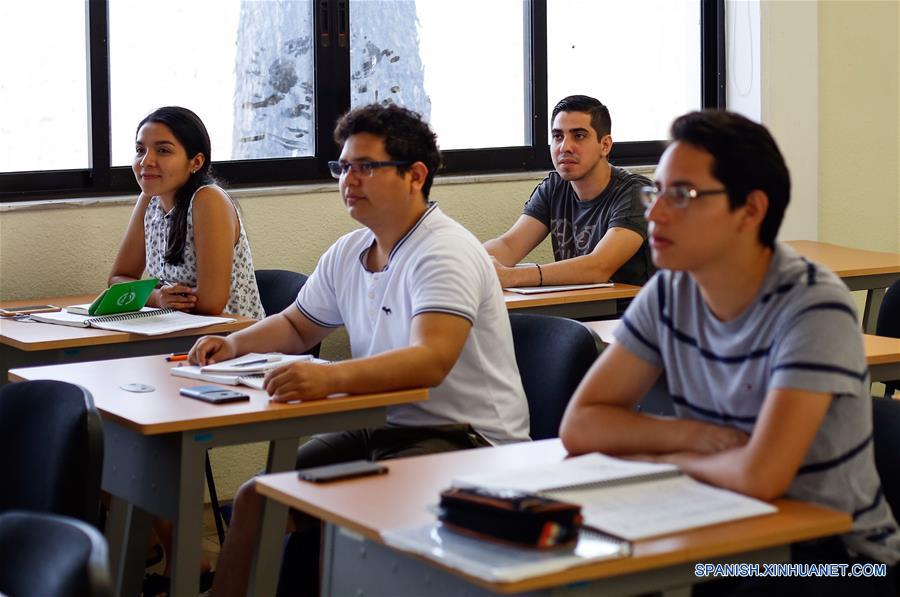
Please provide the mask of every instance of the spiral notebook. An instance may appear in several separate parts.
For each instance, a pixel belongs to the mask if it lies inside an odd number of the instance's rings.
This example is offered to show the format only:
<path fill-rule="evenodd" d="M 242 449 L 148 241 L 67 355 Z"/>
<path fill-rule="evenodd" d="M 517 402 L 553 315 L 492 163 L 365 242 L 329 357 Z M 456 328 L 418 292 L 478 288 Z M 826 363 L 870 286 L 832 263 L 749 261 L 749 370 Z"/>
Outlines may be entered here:
<path fill-rule="evenodd" d="M 32 314 L 30 318 L 37 322 L 78 327 L 90 327 L 107 330 L 146 335 L 159 335 L 234 321 L 234 318 L 195 315 L 172 309 L 158 309 L 145 307 L 141 310 L 129 313 L 97 317 L 92 317 L 66 312 Z"/>
<path fill-rule="evenodd" d="M 694 480 L 673 465 L 622 460 L 595 453 L 567 459 L 548 465 L 487 474 L 461 477 L 454 480 L 454 485 L 526 491 L 581 505 L 585 526 L 628 540 L 636 540 L 709 525 L 777 512 L 777 508 L 768 503 Z"/>

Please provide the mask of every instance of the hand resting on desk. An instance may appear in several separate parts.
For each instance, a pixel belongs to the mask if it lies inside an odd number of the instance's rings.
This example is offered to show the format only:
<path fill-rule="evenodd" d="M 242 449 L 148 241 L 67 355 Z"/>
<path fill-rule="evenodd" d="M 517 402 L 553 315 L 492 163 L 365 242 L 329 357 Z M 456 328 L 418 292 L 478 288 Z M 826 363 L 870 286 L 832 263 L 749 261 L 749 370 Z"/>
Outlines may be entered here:
<path fill-rule="evenodd" d="M 264 378 L 263 387 L 273 401 L 282 402 L 319 399 L 324 398 L 334 391 L 330 386 L 335 372 L 333 368 L 325 369 L 325 365 L 305 362 L 294 362 L 269 371 Z M 188 355 L 188 359 L 191 364 L 203 366 L 231 359 L 240 356 L 233 343 L 221 336 L 204 336 L 195 343 Z"/>
<path fill-rule="evenodd" d="M 195 342 L 188 354 L 188 360 L 191 364 L 203 366 L 235 358 L 239 356 L 234 346 L 225 338 L 221 336 L 203 336 Z"/>
<path fill-rule="evenodd" d="M 168 283 L 153 291 L 150 301 L 155 306 L 162 308 L 172 308 L 185 311 L 193 310 L 196 305 L 197 299 L 194 289 L 186 285 L 175 283 Z"/>
<path fill-rule="evenodd" d="M 327 397 L 332 391 L 329 387 L 335 369 L 325 364 L 305 362 L 294 362 L 272 370 L 267 373 L 264 380 L 264 388 L 275 402 L 285 402 L 321 399 Z"/>

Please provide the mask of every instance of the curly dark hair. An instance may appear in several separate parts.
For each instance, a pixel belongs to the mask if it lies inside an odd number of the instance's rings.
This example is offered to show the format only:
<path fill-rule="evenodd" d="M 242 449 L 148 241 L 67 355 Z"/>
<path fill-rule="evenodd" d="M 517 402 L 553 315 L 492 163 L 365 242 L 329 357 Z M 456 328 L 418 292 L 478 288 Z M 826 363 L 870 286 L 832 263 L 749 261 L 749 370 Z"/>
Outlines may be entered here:
<path fill-rule="evenodd" d="M 397 105 L 370 104 L 350 110 L 337 121 L 334 133 L 334 140 L 340 147 L 352 134 L 367 133 L 383 138 L 386 151 L 392 160 L 424 163 L 428 171 L 422 190 L 424 197 L 428 198 L 435 174 L 441 165 L 441 155 L 437 145 L 436 135 L 418 113 Z M 398 172 L 403 173 L 408 172 L 408 167 L 398 166 Z"/>

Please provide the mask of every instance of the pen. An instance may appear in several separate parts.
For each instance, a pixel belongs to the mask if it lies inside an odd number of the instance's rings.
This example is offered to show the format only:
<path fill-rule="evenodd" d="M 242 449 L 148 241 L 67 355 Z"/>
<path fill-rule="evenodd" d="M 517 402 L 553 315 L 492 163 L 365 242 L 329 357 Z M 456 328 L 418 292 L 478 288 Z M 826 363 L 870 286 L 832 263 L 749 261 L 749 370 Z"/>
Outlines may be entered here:
<path fill-rule="evenodd" d="M 235 367 L 243 367 L 245 366 L 262 364 L 272 362 L 276 362 L 281 360 L 281 357 L 277 356 L 271 356 L 265 358 L 244 362 L 234 364 Z"/>
<path fill-rule="evenodd" d="M 171 362 L 182 361 L 186 361 L 188 358 L 188 352 L 183 353 L 174 353 L 166 357 L 165 356 L 165 360 Z"/>

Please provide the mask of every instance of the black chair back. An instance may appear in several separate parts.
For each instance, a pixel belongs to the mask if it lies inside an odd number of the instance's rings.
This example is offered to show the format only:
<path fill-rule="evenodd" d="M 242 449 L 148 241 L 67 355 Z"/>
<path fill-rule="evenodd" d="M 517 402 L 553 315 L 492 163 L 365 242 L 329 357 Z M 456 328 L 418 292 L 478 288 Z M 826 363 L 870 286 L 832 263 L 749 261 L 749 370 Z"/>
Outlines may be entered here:
<path fill-rule="evenodd" d="M 262 305 L 265 313 L 268 316 L 281 312 L 295 301 L 298 294 L 308 278 L 305 274 L 287 270 L 273 269 L 255 270 L 255 275 Z M 319 358 L 321 344 L 317 344 L 306 352 Z"/>
<path fill-rule="evenodd" d="M 887 398 L 873 397 L 873 431 L 875 463 L 880 477 L 884 496 L 890 507 L 896 519 L 900 519 L 900 459 L 898 455 L 900 451 L 900 401 Z"/>
<path fill-rule="evenodd" d="M 273 269 L 263 269 L 254 271 L 263 308 L 267 316 L 283 311 L 288 306 L 293 303 L 308 277 L 304 274 L 287 270 Z"/>
<path fill-rule="evenodd" d="M 517 362 L 529 407 L 531 438 L 535 440 L 558 437 L 559 427 L 568 402 L 580 382 L 599 354 L 594 336 L 586 327 L 574 320 L 551 316 L 511 313 L 510 318 Z"/>
<path fill-rule="evenodd" d="M 886 291 L 881 305 L 879 311 L 875 331 L 876 335 L 896 338 L 900 338 L 900 280 L 893 283 Z M 885 397 L 890 397 L 895 391 L 900 390 L 900 379 L 883 382 L 885 385 Z"/>
<path fill-rule="evenodd" d="M 58 597 L 105 597 L 111 594 L 111 588 L 106 542 L 98 530 L 76 519 L 44 513 L 10 511 L 0 514 L 0 593 L 18 597 L 42 597 L 52 595 Z"/>
<path fill-rule="evenodd" d="M 89 392 L 80 386 L 54 380 L 39 380 L 14 383 L 0 387 L 0 454 L 4 454 L 6 461 L 0 468 L 4 487 L 0 494 L 0 512 L 11 510 L 25 510 L 70 516 L 92 524 L 97 524 L 103 456 L 103 437 L 101 421 Z"/>

